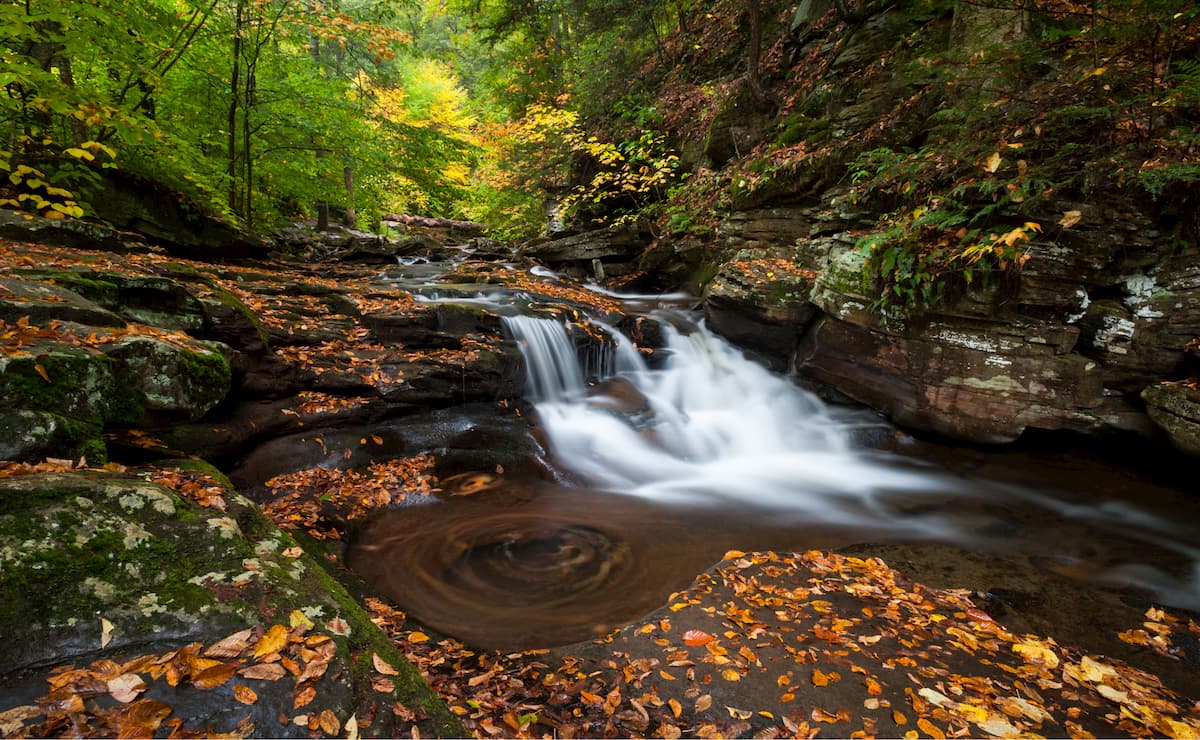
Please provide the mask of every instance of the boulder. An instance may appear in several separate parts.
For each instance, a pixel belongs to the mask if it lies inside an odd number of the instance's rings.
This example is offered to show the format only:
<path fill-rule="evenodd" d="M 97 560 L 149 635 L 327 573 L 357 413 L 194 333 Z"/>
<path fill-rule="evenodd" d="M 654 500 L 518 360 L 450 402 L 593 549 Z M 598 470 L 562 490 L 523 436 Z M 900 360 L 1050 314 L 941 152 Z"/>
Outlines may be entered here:
<path fill-rule="evenodd" d="M 817 273 L 798 267 L 794 247 L 739 251 L 732 260 L 724 264 L 716 276 L 704 290 L 704 307 L 707 324 L 714 331 L 740 346 L 759 353 L 778 369 L 784 369 L 784 361 L 790 357 L 807 325 L 818 311 L 808 300 Z"/>
<path fill-rule="evenodd" d="M 135 478 L 51 473 L 0 478 L 0 588 L 6 596 L 0 608 L 0 633 L 6 636 L 0 671 L 6 689 L 0 703 L 6 734 L 54 735 L 71 716 L 90 716 L 96 733 L 116 736 L 118 727 L 149 736 L 173 723 L 184 734 L 238 733 L 284 737 L 309 737 L 309 716 L 340 727 L 354 715 L 367 736 L 460 735 L 463 729 L 365 612 L 321 567 L 245 498 L 210 486 L 204 507 L 154 483 Z M 391 711 L 373 713 L 372 702 L 407 705 L 420 719 L 404 721 Z M 145 710 L 139 714 L 106 711 L 112 702 Z M 296 675 L 281 669 L 277 656 L 298 666 Z M 375 661 L 383 661 L 392 675 L 381 679 Z M 57 710 L 55 701 L 66 702 L 75 709 Z"/>
<path fill-rule="evenodd" d="M 30 241 L 49 245 L 115 251 L 123 251 L 125 247 L 117 231 L 105 225 L 72 219 L 49 219 L 6 209 L 0 209 L 0 237 L 20 241 Z"/>
<path fill-rule="evenodd" d="M 102 347 L 106 356 L 115 360 L 116 379 L 123 392 L 133 395 L 133 400 L 142 411 L 140 422 L 196 421 L 224 399 L 231 387 L 231 369 L 225 354 L 229 348 L 213 343 L 195 341 L 186 346 L 177 341 L 167 341 L 149 336 L 131 335 Z"/>
<path fill-rule="evenodd" d="M 125 327 L 126 321 L 115 313 L 75 291 L 61 286 L 32 280 L 7 278 L 0 280 L 0 319 L 14 325 L 20 318 L 27 318 L 31 324 L 40 326 L 56 320 L 102 327 Z"/>
<path fill-rule="evenodd" d="M 0 461 L 18 461 L 39 460 L 49 457 L 76 460 L 83 458 L 88 464 L 97 465 L 103 464 L 107 458 L 106 446 L 101 436 L 101 427 L 97 424 L 74 419 L 50 412 L 21 409 L 8 409 L 0 412 Z"/>
<path fill-rule="evenodd" d="M 648 232 L 637 226 L 617 225 L 554 240 L 525 245 L 518 256 L 536 259 L 548 263 L 589 262 L 594 259 L 618 261 L 626 261 L 636 258 L 649 243 L 651 238 Z"/>
<path fill-rule="evenodd" d="M 1161 382 L 1148 387 L 1140 394 L 1146 404 L 1147 412 L 1156 425 L 1162 429 L 1176 448 L 1188 454 L 1200 456 L 1200 390 L 1194 380 L 1190 382 Z"/>

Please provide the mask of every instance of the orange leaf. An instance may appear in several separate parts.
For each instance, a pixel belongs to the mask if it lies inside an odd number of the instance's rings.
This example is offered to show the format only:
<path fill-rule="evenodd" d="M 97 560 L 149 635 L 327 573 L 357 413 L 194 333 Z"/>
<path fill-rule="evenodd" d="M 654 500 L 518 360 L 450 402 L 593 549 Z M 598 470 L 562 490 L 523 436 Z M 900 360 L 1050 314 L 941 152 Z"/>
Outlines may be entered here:
<path fill-rule="evenodd" d="M 249 705 L 256 703 L 258 699 L 256 692 L 246 686 L 239 684 L 234 684 L 233 691 L 235 699 L 241 703 Z"/>
<path fill-rule="evenodd" d="M 417 631 L 419 632 L 413 632 L 408 634 L 408 641 L 414 643 L 420 643 L 428 641 L 430 638 L 427 634 Z"/>
<path fill-rule="evenodd" d="M 812 682 L 814 686 L 821 687 L 827 686 L 829 683 L 829 679 L 827 675 L 819 669 L 814 669 L 812 676 Z"/>
<path fill-rule="evenodd" d="M 338 735 L 341 729 L 341 723 L 331 710 L 326 709 L 321 712 L 318 718 L 318 723 L 321 730 L 328 736 L 334 736 Z"/>
<path fill-rule="evenodd" d="M 308 686 L 298 692 L 293 703 L 293 708 L 298 709 L 307 705 L 312 702 L 316 695 L 316 691 L 314 687 Z"/>
<path fill-rule="evenodd" d="M 946 736 L 943 731 L 928 720 L 924 718 L 919 718 L 917 721 L 917 727 L 928 735 L 936 740 L 945 740 Z"/>
<path fill-rule="evenodd" d="M 879 696 L 882 692 L 882 688 L 879 682 L 875 679 L 871 677 L 866 677 L 865 682 L 869 696 Z"/>
<path fill-rule="evenodd" d="M 702 630 L 693 629 L 685 632 L 682 637 L 683 641 L 685 645 L 694 646 L 706 645 L 716 639 L 714 636 Z"/>
<path fill-rule="evenodd" d="M 677 700 L 672 698 L 668 700 L 669 706 L 673 715 L 677 719 L 681 716 L 682 708 L 682 704 Z"/>
<path fill-rule="evenodd" d="M 286 675 L 285 669 L 278 663 L 269 663 L 265 664 L 259 664 L 246 667 L 238 671 L 238 674 L 245 678 L 251 679 L 272 681 L 280 679 Z"/>
<path fill-rule="evenodd" d="M 372 653 L 372 661 L 375 668 L 379 673 L 390 676 L 394 676 L 399 675 L 399 672 L 387 662 L 380 657 L 377 653 Z"/>
<path fill-rule="evenodd" d="M 811 712 L 811 717 L 815 722 L 830 723 L 835 723 L 839 721 L 838 715 L 831 713 L 820 707 L 815 707 Z"/>
<path fill-rule="evenodd" d="M 893 720 L 896 724 L 901 726 L 906 725 L 908 721 L 906 716 L 898 710 L 894 709 L 892 713 Z"/>
<path fill-rule="evenodd" d="M 40 364 L 35 364 L 34 367 L 35 371 L 40 375 L 45 382 L 50 383 L 52 382 L 49 377 L 44 367 Z"/>
<path fill-rule="evenodd" d="M 236 666 L 232 664 L 223 664 L 207 668 L 194 676 L 192 680 L 193 685 L 197 688 L 206 690 L 218 687 L 226 683 L 232 678 L 236 671 Z"/>
<path fill-rule="evenodd" d="M 129 703 L 147 688 L 145 682 L 135 674 L 127 673 L 113 678 L 107 681 L 106 686 L 113 698 L 122 703 Z"/>
<path fill-rule="evenodd" d="M 257 643 L 253 654 L 255 658 L 260 658 L 271 653 L 277 652 L 281 649 L 286 646 L 288 638 L 288 628 L 281 624 L 276 624 L 269 629 Z"/>

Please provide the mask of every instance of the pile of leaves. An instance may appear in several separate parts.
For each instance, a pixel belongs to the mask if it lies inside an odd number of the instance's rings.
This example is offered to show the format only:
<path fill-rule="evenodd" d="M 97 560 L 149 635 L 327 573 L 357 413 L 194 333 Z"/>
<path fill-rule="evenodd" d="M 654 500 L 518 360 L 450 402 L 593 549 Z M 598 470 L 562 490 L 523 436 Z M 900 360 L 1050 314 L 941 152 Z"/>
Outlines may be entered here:
<path fill-rule="evenodd" d="M 881 561 L 814 551 L 801 554 L 735 552 L 656 613 L 601 640 L 554 649 L 505 654 L 471 649 L 454 639 L 431 640 L 426 633 L 406 625 L 403 613 L 372 599 L 366 605 L 469 729 L 481 737 L 698 736 L 814 737 L 819 733 L 843 737 L 1114 736 L 1200 736 L 1200 707 L 1177 696 L 1152 675 L 1120 662 L 1060 645 L 1050 638 L 1011 632 L 973 604 L 967 591 L 929 588 L 909 581 Z"/>
<path fill-rule="evenodd" d="M 281 527 L 289 529 L 303 529 L 318 541 L 342 538 L 347 524 L 363 518 L 373 511 L 404 502 L 409 496 L 426 496 L 432 492 L 434 459 L 429 454 L 372 463 L 365 469 L 312 468 L 275 477 L 267 481 L 266 485 L 271 492 L 271 499 L 264 507 L 265 512 Z M 363 438 L 362 443 L 382 444 L 382 438 Z M 323 440 L 319 437 L 314 440 L 323 445 Z"/>
<path fill-rule="evenodd" d="M 244 629 L 208 646 L 196 642 L 162 654 L 141 655 L 121 660 L 101 659 L 81 668 L 70 665 L 54 667 L 46 678 L 47 692 L 31 704 L 19 706 L 0 713 L 0 733 L 15 738 L 67 735 L 90 737 L 145 737 L 162 734 L 171 737 L 211 737 L 211 730 L 187 727 L 167 700 L 186 689 L 210 691 L 228 687 L 233 700 L 242 705 L 256 705 L 265 685 L 287 679 L 290 684 L 291 712 L 280 710 L 278 720 L 281 725 L 293 724 L 334 736 L 343 731 L 355 738 L 360 721 L 354 716 L 342 719 L 327 709 L 317 712 L 304 711 L 317 698 L 317 684 L 326 674 L 337 651 L 335 636 L 348 634 L 349 626 L 338 617 L 328 621 L 322 631 L 300 610 L 291 613 L 288 624 Z M 271 732 L 269 728 L 257 728 L 247 714 L 227 736 L 242 737 Z M 376 670 L 397 675 L 386 663 L 374 655 Z M 392 692 L 391 681 L 384 675 L 376 681 L 385 681 Z"/>

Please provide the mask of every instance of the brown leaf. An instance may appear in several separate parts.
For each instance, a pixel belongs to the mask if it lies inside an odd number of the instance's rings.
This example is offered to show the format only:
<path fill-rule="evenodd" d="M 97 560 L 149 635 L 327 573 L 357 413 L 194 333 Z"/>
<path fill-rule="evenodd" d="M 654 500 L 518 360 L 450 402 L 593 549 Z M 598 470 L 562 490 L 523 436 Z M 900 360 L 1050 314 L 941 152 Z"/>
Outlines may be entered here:
<path fill-rule="evenodd" d="M 285 669 L 278 663 L 267 663 L 263 664 L 258 664 L 239 669 L 238 674 L 245 678 L 251 679 L 275 681 L 287 675 Z"/>
<path fill-rule="evenodd" d="M 372 687 L 374 691 L 382 693 L 391 693 L 395 687 L 393 680 L 385 676 L 377 676 L 372 679 Z"/>
<path fill-rule="evenodd" d="M 382 674 L 389 676 L 394 676 L 399 675 L 399 671 L 398 671 L 376 653 L 372 653 L 372 660 L 375 670 Z"/>
<path fill-rule="evenodd" d="M 192 684 L 197 688 L 206 690 L 218 687 L 226 683 L 232 678 L 236 671 L 236 665 L 232 664 L 223 664 L 205 669 L 192 678 Z"/>
<path fill-rule="evenodd" d="M 814 707 L 811 712 L 811 717 L 815 722 L 830 723 L 835 723 L 839 721 L 837 714 L 831 713 L 820 707 Z"/>
<path fill-rule="evenodd" d="M 235 699 L 241 703 L 249 705 L 256 703 L 258 699 L 256 692 L 244 685 L 238 684 L 233 685 L 233 691 Z"/>
<path fill-rule="evenodd" d="M 339 636 L 345 636 L 350 634 L 351 630 L 350 625 L 340 617 L 335 617 L 335 618 L 327 622 L 325 626 L 331 632 Z"/>
<path fill-rule="evenodd" d="M 275 624 L 266 632 L 256 645 L 253 654 L 256 659 L 266 655 L 277 652 L 286 646 L 288 639 L 288 628 L 282 624 Z"/>
<path fill-rule="evenodd" d="M 170 706 L 162 702 L 144 698 L 130 704 L 121 711 L 117 718 L 117 737 L 122 738 L 140 738 L 152 736 L 162 723 L 173 711 Z"/>
<path fill-rule="evenodd" d="M 697 699 L 695 705 L 695 711 L 698 713 L 708 710 L 711 706 L 713 701 L 712 696 L 708 694 L 704 694 Z"/>
<path fill-rule="evenodd" d="M 303 553 L 303 549 L 297 546 L 293 546 L 282 551 L 281 556 L 291 559 L 299 558 Z"/>
<path fill-rule="evenodd" d="M 147 686 L 141 678 L 134 674 L 125 674 L 109 679 L 106 684 L 109 693 L 118 701 L 122 703 L 130 703 L 142 692 L 146 690 Z"/>
<path fill-rule="evenodd" d="M 307 705 L 312 702 L 316 695 L 316 691 L 314 687 L 308 686 L 297 692 L 292 708 L 298 709 Z"/>
<path fill-rule="evenodd" d="M 251 644 L 252 629 L 247 628 L 231 635 L 214 644 L 204 651 L 203 656 L 211 658 L 232 658 L 239 657 Z"/>
<path fill-rule="evenodd" d="M 321 730 L 328 736 L 334 736 L 340 733 L 341 727 L 341 722 L 331 710 L 325 709 L 318 716 L 318 724 Z"/>

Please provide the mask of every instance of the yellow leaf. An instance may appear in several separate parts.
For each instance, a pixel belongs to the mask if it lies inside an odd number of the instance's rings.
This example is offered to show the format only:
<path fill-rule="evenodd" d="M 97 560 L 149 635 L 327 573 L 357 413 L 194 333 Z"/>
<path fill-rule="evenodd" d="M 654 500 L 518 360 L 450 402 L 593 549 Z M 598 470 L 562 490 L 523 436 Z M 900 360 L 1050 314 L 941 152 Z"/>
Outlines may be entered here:
<path fill-rule="evenodd" d="M 358 725 L 356 715 L 352 715 L 346 722 L 343 729 L 345 729 L 347 733 L 346 740 L 358 740 L 359 736 Z"/>
<path fill-rule="evenodd" d="M 736 682 L 741 680 L 741 675 L 739 671 L 731 668 L 727 668 L 721 672 L 721 676 L 726 680 L 732 682 Z"/>
<path fill-rule="evenodd" d="M 1002 158 L 999 152 L 994 152 L 986 161 L 984 165 L 985 171 L 989 173 L 995 173 L 999 168 L 1002 162 Z"/>
<path fill-rule="evenodd" d="M 259 658 L 266 655 L 277 652 L 287 644 L 288 634 L 288 628 L 281 624 L 276 624 L 271 627 L 256 644 L 254 652 L 254 657 Z"/>
<path fill-rule="evenodd" d="M 744 710 L 726 705 L 726 709 L 732 718 L 743 720 L 748 719 L 753 715 L 753 711 Z"/>
<path fill-rule="evenodd" d="M 673 698 L 668 700 L 668 704 L 674 717 L 677 719 L 681 716 L 682 708 L 682 704 L 677 700 Z"/>
<path fill-rule="evenodd" d="M 292 628 L 303 626 L 306 629 L 311 629 L 314 627 L 314 623 L 300 610 L 293 610 L 289 616 L 289 623 Z"/>
<path fill-rule="evenodd" d="M 413 632 L 408 635 L 408 641 L 414 643 L 420 643 L 428 641 L 430 638 L 427 634 L 417 631 L 419 632 Z"/>

